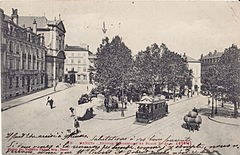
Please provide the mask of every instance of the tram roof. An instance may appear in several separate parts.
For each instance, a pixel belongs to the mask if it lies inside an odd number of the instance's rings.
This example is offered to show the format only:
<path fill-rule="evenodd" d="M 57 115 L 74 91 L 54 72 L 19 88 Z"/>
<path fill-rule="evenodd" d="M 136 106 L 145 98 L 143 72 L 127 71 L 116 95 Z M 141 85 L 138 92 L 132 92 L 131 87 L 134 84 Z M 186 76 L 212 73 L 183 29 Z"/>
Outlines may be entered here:
<path fill-rule="evenodd" d="M 145 96 L 141 99 L 142 100 L 136 103 L 139 104 L 156 104 L 165 103 L 166 101 L 167 100 L 156 98 L 154 98 L 149 96 Z"/>

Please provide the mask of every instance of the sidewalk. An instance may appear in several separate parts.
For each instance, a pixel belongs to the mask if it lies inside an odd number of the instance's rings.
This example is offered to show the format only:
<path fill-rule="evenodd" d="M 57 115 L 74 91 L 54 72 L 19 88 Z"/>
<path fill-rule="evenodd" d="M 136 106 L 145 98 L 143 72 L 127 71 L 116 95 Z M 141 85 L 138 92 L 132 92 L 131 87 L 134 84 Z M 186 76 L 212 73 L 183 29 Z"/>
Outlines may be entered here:
<path fill-rule="evenodd" d="M 225 107 L 221 107 L 219 103 L 218 106 L 218 114 L 216 115 L 213 116 L 215 117 L 210 117 L 210 116 L 209 114 L 208 119 L 214 122 L 226 125 L 235 126 L 240 126 L 240 116 L 239 116 L 236 118 L 233 117 L 233 107 L 234 109 L 233 105 L 229 104 L 223 106 Z M 240 109 L 238 109 L 238 113 L 240 113 Z M 209 107 L 211 110 L 211 105 Z"/>
<path fill-rule="evenodd" d="M 212 119 L 209 115 L 208 118 L 208 119 L 214 122 L 226 125 L 235 126 L 236 126 L 240 127 L 240 118 L 239 117 L 237 118 L 227 118 L 216 116 L 213 118 Z"/>
<path fill-rule="evenodd" d="M 66 83 L 61 82 L 57 85 L 56 90 L 55 92 L 53 86 L 52 88 L 48 88 L 31 94 L 24 96 L 20 97 L 4 102 L 1 103 L 1 111 L 4 111 L 11 108 L 27 103 L 38 99 L 55 93 L 59 92 L 72 87 L 73 86 Z"/>

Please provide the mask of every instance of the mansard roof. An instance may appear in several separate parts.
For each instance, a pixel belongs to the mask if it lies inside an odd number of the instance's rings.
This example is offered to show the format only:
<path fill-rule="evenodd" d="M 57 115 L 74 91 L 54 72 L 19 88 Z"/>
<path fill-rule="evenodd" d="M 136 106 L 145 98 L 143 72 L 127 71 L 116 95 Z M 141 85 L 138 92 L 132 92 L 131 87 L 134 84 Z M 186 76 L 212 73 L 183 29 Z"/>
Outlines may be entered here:
<path fill-rule="evenodd" d="M 42 16 L 19 16 L 19 25 L 22 26 L 29 27 L 33 27 L 33 21 L 36 20 L 37 26 L 37 28 L 48 28 L 50 26 L 55 26 L 57 27 L 65 33 L 66 31 L 63 23 L 62 20 L 51 21 L 49 20 L 44 16 L 40 17 Z"/>
<path fill-rule="evenodd" d="M 83 48 L 79 46 L 72 46 L 66 45 L 64 52 L 65 51 L 80 51 L 78 52 L 85 51 L 89 51 L 85 48 Z"/>
<path fill-rule="evenodd" d="M 37 16 L 19 16 L 19 25 L 23 27 L 23 26 L 28 27 L 33 27 L 33 22 L 35 18 L 37 25 L 38 28 L 47 28 L 48 21 L 46 17 L 44 16 L 41 17 Z"/>

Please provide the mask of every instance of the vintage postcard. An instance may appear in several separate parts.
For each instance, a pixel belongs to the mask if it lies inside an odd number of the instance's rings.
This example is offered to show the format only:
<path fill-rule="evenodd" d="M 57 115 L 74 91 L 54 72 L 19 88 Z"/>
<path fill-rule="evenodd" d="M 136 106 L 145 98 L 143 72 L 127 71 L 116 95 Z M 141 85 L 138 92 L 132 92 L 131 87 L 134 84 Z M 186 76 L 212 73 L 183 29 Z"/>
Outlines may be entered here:
<path fill-rule="evenodd" d="M 81 155 L 181 155 L 240 155 L 240 149 L 240 42 L 240 1 L 146 1 L 88 0 L 2 0 L 0 4 L 0 34 L 1 70 L 1 154 L 34 155 Z"/>

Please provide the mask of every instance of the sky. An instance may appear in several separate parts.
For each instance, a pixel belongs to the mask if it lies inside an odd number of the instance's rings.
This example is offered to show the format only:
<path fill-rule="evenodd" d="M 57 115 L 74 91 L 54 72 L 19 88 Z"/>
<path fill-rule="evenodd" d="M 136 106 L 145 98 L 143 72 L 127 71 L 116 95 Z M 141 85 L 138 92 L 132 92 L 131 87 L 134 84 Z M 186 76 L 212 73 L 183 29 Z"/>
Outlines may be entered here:
<path fill-rule="evenodd" d="M 146 49 L 146 47 L 154 43 L 160 44 L 163 43 L 171 50 L 181 54 L 185 53 L 195 59 L 199 59 L 201 54 L 205 55 L 209 52 L 216 50 L 221 52 L 233 44 L 240 46 L 240 2 L 212 1 L 202 1 L 200 2 L 186 1 L 126 1 L 122 2 L 118 1 L 97 1 L 92 0 L 88 1 L 78 0 L 43 0 L 39 1 L 21 0 L 10 0 L 6 1 L 1 1 L 0 4 L 6 14 L 11 15 L 11 8 L 17 8 L 20 16 L 24 16 L 28 15 L 35 16 L 45 16 L 52 21 L 54 17 L 59 18 L 59 14 L 64 23 L 67 32 L 66 33 L 65 44 L 72 45 L 89 44 L 91 52 L 96 53 L 103 37 L 107 36 L 111 39 L 117 35 L 121 36 L 123 41 L 132 51 L 134 55 L 139 51 Z M 107 31 L 105 35 L 102 30 L 104 21 Z"/>

